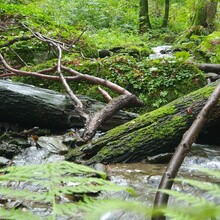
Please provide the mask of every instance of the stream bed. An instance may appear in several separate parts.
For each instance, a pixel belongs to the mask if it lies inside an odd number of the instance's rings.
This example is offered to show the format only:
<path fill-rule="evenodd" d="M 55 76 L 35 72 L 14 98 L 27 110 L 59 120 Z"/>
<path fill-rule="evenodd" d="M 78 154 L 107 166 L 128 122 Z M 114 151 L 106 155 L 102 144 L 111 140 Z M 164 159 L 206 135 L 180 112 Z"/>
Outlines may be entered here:
<path fill-rule="evenodd" d="M 126 186 L 130 186 L 134 188 L 137 194 L 137 200 L 145 202 L 151 204 L 153 203 L 154 193 L 149 193 L 148 189 L 156 189 L 163 173 L 166 168 L 167 164 L 155 164 L 135 163 L 132 164 L 120 164 L 110 165 L 111 173 L 111 180 L 116 183 L 120 185 Z M 198 145 L 194 144 L 191 151 L 184 161 L 179 173 L 179 177 L 183 177 L 191 179 L 198 179 L 202 181 L 214 181 L 211 177 L 207 180 L 207 176 L 202 175 L 196 170 L 195 166 L 206 168 L 215 169 L 220 170 L 220 146 Z M 195 188 L 189 188 L 185 190 L 190 190 L 191 193 L 197 192 Z M 179 187 L 176 184 L 175 187 Z"/>

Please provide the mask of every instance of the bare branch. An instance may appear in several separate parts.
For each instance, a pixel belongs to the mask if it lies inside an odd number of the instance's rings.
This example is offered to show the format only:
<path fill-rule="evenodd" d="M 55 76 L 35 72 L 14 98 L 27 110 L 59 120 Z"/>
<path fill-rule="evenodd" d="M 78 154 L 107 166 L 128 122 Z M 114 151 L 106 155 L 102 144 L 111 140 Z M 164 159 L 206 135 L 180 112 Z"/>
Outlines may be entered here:
<path fill-rule="evenodd" d="M 20 60 L 24 65 L 28 67 L 27 63 L 23 60 L 19 54 L 11 48 L 9 48 Z"/>
<path fill-rule="evenodd" d="M 62 49 L 66 51 L 71 51 L 66 47 L 68 46 L 64 43 L 48 37 L 44 36 L 38 32 L 35 32 L 24 24 L 22 22 L 22 25 L 32 33 L 32 35 L 41 41 L 49 43 L 52 43 L 55 47 L 56 45 L 54 44 L 59 44 L 59 45 Z"/>
<path fill-rule="evenodd" d="M 61 63 L 62 55 L 62 51 L 59 45 L 57 43 L 57 48 L 59 52 L 58 62 L 57 67 L 57 71 L 59 75 L 59 77 L 65 88 L 70 97 L 74 102 L 75 103 L 74 106 L 82 112 L 83 108 L 83 104 L 82 103 L 74 94 L 70 88 L 66 80 L 61 72 Z M 85 114 L 82 115 L 85 117 Z"/>
<path fill-rule="evenodd" d="M 1 53 L 0 54 L 0 59 L 4 67 L 10 71 L 16 74 L 16 75 L 33 76 L 42 78 L 46 79 L 50 79 L 59 80 L 59 77 L 56 76 L 46 75 L 36 72 L 32 72 L 20 70 L 15 69 L 8 65 Z"/>
<path fill-rule="evenodd" d="M 9 77 L 18 75 L 19 74 L 11 73 L 2 73 L 4 74 L 0 74 L 0 78 Z M 21 76 L 22 76 L 22 75 L 21 74 Z"/>
<path fill-rule="evenodd" d="M 70 73 L 71 74 L 79 76 L 81 80 L 85 80 L 95 84 L 98 84 L 108 88 L 111 89 L 119 94 L 124 94 L 131 95 L 131 93 L 122 87 L 116 84 L 104 79 L 98 77 L 87 75 L 89 74 L 83 74 L 77 71 L 70 68 L 66 67 L 62 65 L 61 64 L 61 69 L 62 69 Z"/>
<path fill-rule="evenodd" d="M 87 125 L 84 133 L 82 139 L 86 142 L 92 138 L 97 130 L 102 124 L 102 123 L 108 119 L 113 115 L 119 110 L 125 107 L 131 103 L 136 102 L 137 97 L 131 94 L 123 94 L 125 95 L 120 95 L 120 96 L 114 99 L 99 111 L 95 113 L 94 114 L 90 119 L 90 120 Z"/>
<path fill-rule="evenodd" d="M 108 92 L 100 87 L 98 87 L 98 91 L 100 92 L 107 102 L 108 102 L 112 101 L 112 97 L 108 94 Z"/>
<path fill-rule="evenodd" d="M 86 27 L 79 36 L 74 42 L 73 44 L 74 44 L 79 41 L 82 35 L 86 32 L 88 28 Z"/>

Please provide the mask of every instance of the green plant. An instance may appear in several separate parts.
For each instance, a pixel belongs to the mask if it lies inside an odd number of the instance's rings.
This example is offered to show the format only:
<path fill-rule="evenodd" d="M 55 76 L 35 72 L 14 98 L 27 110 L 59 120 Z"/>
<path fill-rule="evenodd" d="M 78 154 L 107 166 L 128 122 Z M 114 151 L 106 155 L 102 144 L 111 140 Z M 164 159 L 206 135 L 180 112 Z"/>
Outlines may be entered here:
<path fill-rule="evenodd" d="M 205 37 L 204 38 L 202 42 L 199 46 L 198 48 L 208 60 L 208 62 L 215 63 L 217 63 L 217 65 L 220 61 L 220 32 L 216 31 L 211 34 Z"/>
<path fill-rule="evenodd" d="M 220 170 L 212 170 L 208 169 L 198 168 L 202 175 L 207 175 L 213 177 L 213 183 L 208 182 L 204 182 L 197 180 L 181 178 L 174 181 L 183 184 L 188 184 L 203 191 L 206 195 L 206 198 L 205 198 L 194 195 L 192 193 L 180 192 L 173 190 L 160 190 L 174 197 L 176 201 L 180 201 L 182 205 L 177 207 L 177 205 L 165 207 L 161 207 L 157 210 L 152 213 L 149 208 L 144 206 L 141 204 L 134 202 L 116 201 L 106 200 L 94 203 L 88 202 L 87 204 L 89 212 L 92 211 L 92 215 L 90 212 L 90 219 L 98 219 L 104 214 L 109 211 L 123 210 L 127 212 L 132 211 L 146 218 L 153 214 L 154 216 L 158 216 L 162 211 L 165 215 L 165 216 L 172 220 L 197 220 L 218 219 L 220 216 L 220 206 L 219 202 L 220 194 L 220 188 L 218 183 L 220 179 Z M 211 197 L 211 199 L 205 199 Z"/>
<path fill-rule="evenodd" d="M 133 190 L 129 188 L 122 188 L 109 181 L 105 180 L 106 174 L 88 167 L 64 161 L 54 163 L 33 165 L 17 167 L 10 167 L 6 169 L 1 169 L 0 182 L 0 195 L 5 199 L 24 201 L 33 203 L 33 206 L 37 204 L 47 204 L 51 214 L 43 219 L 55 219 L 59 216 L 68 216 L 73 215 L 73 212 L 82 207 L 84 203 L 78 203 L 77 199 L 83 200 L 84 195 L 98 194 L 101 190 L 118 191 L 123 189 L 133 193 Z M 42 219 L 41 217 L 29 211 L 15 210 L 7 210 L 1 207 L 0 212 L 0 218 L 9 219 Z M 9 182 L 14 182 L 25 183 L 28 189 L 21 189 L 10 187 Z M 31 185 L 37 186 L 38 190 L 37 192 L 30 191 Z M 66 198 L 70 202 L 60 202 L 62 197 Z M 71 196 L 76 199 L 71 200 Z"/>

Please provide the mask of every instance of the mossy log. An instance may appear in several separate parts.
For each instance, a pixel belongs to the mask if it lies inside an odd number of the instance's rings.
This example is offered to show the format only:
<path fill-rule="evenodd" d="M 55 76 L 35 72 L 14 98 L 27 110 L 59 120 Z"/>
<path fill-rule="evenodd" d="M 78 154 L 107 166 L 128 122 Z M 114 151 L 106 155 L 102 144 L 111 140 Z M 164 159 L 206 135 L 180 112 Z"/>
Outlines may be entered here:
<path fill-rule="evenodd" d="M 12 82 L 4 80 L 0 80 L 0 121 L 18 123 L 25 126 L 37 126 L 43 128 L 61 129 L 75 127 L 82 127 L 83 123 L 81 119 L 75 111 L 70 99 L 67 95 L 46 89 L 44 89 L 25 84 Z M 120 111 L 109 119 L 101 128 L 103 130 L 108 130 L 131 120 L 137 117 L 137 114 L 121 111 Z M 78 96 L 83 103 L 87 112 L 92 113 L 103 107 L 104 103 L 99 102 L 86 96 Z"/>
<path fill-rule="evenodd" d="M 144 114 L 133 120 L 109 131 L 103 136 L 85 145 L 71 150 L 66 157 L 66 158 L 71 161 L 85 162 L 89 164 L 100 162 L 108 162 L 112 163 L 123 162 L 139 162 L 146 159 L 150 156 L 153 156 L 162 153 L 173 152 L 180 142 L 182 137 L 204 105 L 210 95 L 216 86 L 216 82 L 180 98 L 154 111 Z M 220 102 L 218 102 L 206 124 L 206 128 L 215 124 L 220 124 Z"/>

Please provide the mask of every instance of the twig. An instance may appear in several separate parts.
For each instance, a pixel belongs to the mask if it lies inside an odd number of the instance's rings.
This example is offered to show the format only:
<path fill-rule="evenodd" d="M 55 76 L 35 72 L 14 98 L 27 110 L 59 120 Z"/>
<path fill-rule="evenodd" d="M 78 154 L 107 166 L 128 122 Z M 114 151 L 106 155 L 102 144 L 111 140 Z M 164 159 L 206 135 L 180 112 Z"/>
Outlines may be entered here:
<path fill-rule="evenodd" d="M 20 60 L 24 65 L 28 67 L 27 63 L 23 60 L 19 54 L 15 52 L 12 48 L 9 47 L 9 48 Z"/>
<path fill-rule="evenodd" d="M 88 27 L 86 27 L 79 36 L 73 43 L 72 46 L 78 42 L 83 34 L 87 31 Z"/>
<path fill-rule="evenodd" d="M 74 102 L 75 103 L 74 105 L 80 116 L 87 120 L 88 119 L 88 115 L 83 112 L 83 105 L 81 101 L 77 98 L 69 86 L 61 71 L 61 66 L 62 52 L 61 48 L 59 44 L 56 45 L 59 52 L 59 55 L 57 65 L 57 71 L 59 75 L 59 77 L 65 88 L 70 97 Z"/>
<path fill-rule="evenodd" d="M 70 50 L 65 46 L 68 46 L 64 43 L 54 39 L 47 37 L 43 35 L 38 32 L 35 32 L 24 24 L 22 22 L 22 25 L 32 33 L 32 35 L 41 41 L 49 43 L 52 43 L 55 47 L 54 43 L 59 44 L 60 47 L 64 50 L 69 52 Z"/>

